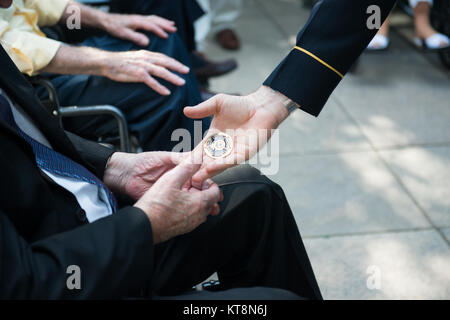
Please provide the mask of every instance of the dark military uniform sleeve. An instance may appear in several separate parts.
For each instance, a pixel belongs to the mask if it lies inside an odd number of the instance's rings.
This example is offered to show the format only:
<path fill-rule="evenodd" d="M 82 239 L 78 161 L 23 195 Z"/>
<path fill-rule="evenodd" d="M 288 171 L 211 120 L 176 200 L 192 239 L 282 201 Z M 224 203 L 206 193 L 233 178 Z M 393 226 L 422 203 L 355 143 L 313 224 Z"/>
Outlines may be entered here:
<path fill-rule="evenodd" d="M 318 116 L 329 97 L 349 69 L 376 33 L 377 29 L 369 29 L 366 22 L 373 13 L 367 13 L 369 6 L 376 5 L 381 9 L 381 22 L 385 20 L 397 0 L 323 0 L 315 5 L 306 24 L 298 34 L 296 45 L 288 55 L 272 73 L 264 84 L 281 93 L 297 103 L 301 109 L 313 115 Z"/>

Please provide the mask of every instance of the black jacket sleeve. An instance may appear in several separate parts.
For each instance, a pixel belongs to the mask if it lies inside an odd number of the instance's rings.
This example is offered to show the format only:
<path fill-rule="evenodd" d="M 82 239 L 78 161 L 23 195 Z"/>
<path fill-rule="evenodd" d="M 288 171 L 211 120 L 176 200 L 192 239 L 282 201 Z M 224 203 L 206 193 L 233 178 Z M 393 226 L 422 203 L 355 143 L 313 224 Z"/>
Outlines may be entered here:
<path fill-rule="evenodd" d="M 373 13 L 367 13 L 368 6 L 377 5 L 381 10 L 381 22 L 385 20 L 397 0 L 321 0 L 313 9 L 308 21 L 298 35 L 296 46 L 272 73 L 264 84 L 282 93 L 298 104 L 301 109 L 313 115 L 318 116 L 329 97 L 351 66 L 366 47 L 378 30 L 367 28 L 367 20 Z"/>
<path fill-rule="evenodd" d="M 19 235 L 11 222 L 5 214 L 0 211 L 0 299 L 116 299 L 135 294 L 143 287 L 151 277 L 153 261 L 153 247 L 151 225 L 145 214 L 137 208 L 130 207 L 124 209 L 113 215 L 67 232 L 56 235 L 34 243 L 28 243 Z M 69 290 L 66 284 L 71 273 L 67 273 L 67 268 L 73 265 L 79 266 L 81 273 L 81 289 Z"/>
<path fill-rule="evenodd" d="M 101 179 L 103 178 L 105 168 L 108 160 L 115 151 L 112 149 L 103 146 L 98 143 L 87 140 L 80 137 L 76 135 L 66 131 L 68 137 L 83 160 L 88 164 L 89 168 L 94 174 Z"/>

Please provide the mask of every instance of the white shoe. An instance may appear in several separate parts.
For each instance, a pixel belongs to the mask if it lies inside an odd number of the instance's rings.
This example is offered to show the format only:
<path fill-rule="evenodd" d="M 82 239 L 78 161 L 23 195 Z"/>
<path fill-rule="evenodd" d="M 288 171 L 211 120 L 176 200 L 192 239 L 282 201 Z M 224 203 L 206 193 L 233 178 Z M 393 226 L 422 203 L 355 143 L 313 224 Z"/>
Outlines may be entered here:
<path fill-rule="evenodd" d="M 371 51 L 380 51 L 385 50 L 388 48 L 389 44 L 389 38 L 385 36 L 380 34 L 376 34 L 369 44 L 368 43 L 367 49 Z"/>
<path fill-rule="evenodd" d="M 414 38 L 414 42 L 416 46 L 420 47 L 427 50 L 437 50 L 444 49 L 450 47 L 450 42 L 449 38 L 445 35 L 440 33 L 436 33 L 431 36 L 427 38 L 424 40 L 417 37 Z"/>

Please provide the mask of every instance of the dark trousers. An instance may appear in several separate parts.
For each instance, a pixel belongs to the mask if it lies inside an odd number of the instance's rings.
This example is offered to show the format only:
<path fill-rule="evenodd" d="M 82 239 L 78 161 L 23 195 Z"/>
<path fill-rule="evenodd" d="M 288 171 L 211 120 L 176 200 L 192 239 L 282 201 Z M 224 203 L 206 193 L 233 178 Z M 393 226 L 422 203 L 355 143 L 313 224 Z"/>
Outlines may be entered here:
<path fill-rule="evenodd" d="M 181 128 L 187 129 L 190 133 L 193 141 L 194 121 L 184 116 L 183 111 L 184 106 L 192 106 L 201 102 L 201 98 L 198 84 L 193 72 L 186 75 L 179 75 L 187 81 L 183 87 L 178 87 L 158 78 L 158 80 L 172 92 L 168 97 L 160 95 L 143 83 L 126 83 L 116 82 L 104 77 L 89 75 L 50 75 L 52 81 L 56 88 L 61 105 L 65 106 L 76 105 L 100 105 L 109 104 L 120 108 L 126 116 L 130 129 L 138 138 L 144 150 L 170 151 L 179 141 L 171 141 L 171 136 L 174 130 Z M 110 117 L 91 117 L 68 118 L 64 120 L 65 129 L 89 139 L 95 139 L 102 136 L 115 135 L 117 127 Z M 177 34 L 170 35 L 168 39 L 162 39 L 150 34 L 150 45 L 145 49 L 166 54 L 189 66 L 190 66 L 190 58 L 183 43 Z M 123 51 L 143 49 L 132 43 L 106 35 L 101 37 L 88 38 L 80 45 L 95 47 L 109 51 Z M 210 119 L 203 119 L 202 126 L 203 132 L 209 127 Z M 46 96 L 41 89 L 42 97 Z"/>
<path fill-rule="evenodd" d="M 198 4 L 196 0 L 118 0 L 114 0 L 112 6 L 112 11 L 122 13 L 150 15 L 157 15 L 173 21 L 175 22 L 178 29 L 178 33 L 180 37 L 185 44 L 189 52 L 195 50 L 195 41 L 194 22 L 205 13 Z"/>
<path fill-rule="evenodd" d="M 321 299 L 321 294 L 294 218 L 286 198 L 281 188 L 250 166 L 240 166 L 229 170 L 214 178 L 224 192 L 224 200 L 221 204 L 221 213 L 217 216 L 210 216 L 207 221 L 191 233 L 180 236 L 156 246 L 154 270 L 150 290 L 154 295 L 179 299 L 291 299 L 301 297 L 309 299 Z M 203 281 L 214 272 L 218 273 L 219 279 L 224 289 L 243 288 L 214 293 L 206 292 L 183 295 L 193 286 Z M 282 290 L 269 289 L 277 288 Z"/>

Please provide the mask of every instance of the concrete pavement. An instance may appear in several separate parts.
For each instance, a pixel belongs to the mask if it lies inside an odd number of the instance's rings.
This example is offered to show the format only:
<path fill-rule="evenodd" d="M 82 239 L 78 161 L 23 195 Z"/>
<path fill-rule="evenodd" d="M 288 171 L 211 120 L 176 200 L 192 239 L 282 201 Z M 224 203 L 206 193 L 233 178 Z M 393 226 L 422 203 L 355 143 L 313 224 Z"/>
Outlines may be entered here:
<path fill-rule="evenodd" d="M 278 173 L 270 177 L 283 187 L 291 204 L 325 299 L 450 299 L 450 73 L 441 68 L 435 57 L 427 57 L 415 50 L 394 32 L 391 37 L 392 45 L 388 52 L 381 54 L 363 54 L 355 74 L 348 75 L 334 93 L 319 117 L 315 118 L 298 110 L 280 127 L 280 165 Z M 213 58 L 237 57 L 240 65 L 239 71 L 212 81 L 213 91 L 246 94 L 257 88 L 290 49 L 300 27 L 305 23 L 309 13 L 297 0 L 246 0 L 243 14 L 239 20 L 236 28 L 242 39 L 243 47 L 239 52 L 224 52 L 211 39 L 205 44 L 206 52 Z"/>

